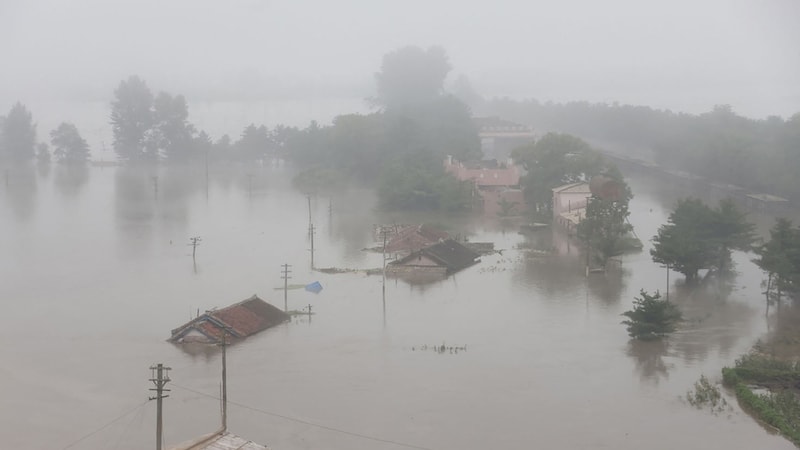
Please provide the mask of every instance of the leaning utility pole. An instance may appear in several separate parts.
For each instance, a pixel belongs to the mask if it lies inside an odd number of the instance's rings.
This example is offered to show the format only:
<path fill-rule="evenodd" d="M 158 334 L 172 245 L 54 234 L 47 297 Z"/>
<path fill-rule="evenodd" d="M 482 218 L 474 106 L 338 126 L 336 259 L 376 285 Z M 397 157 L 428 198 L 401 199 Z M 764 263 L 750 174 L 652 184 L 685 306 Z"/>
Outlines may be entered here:
<path fill-rule="evenodd" d="M 289 275 L 292 271 L 288 269 L 292 266 L 288 264 L 283 264 L 282 277 L 284 281 L 284 311 L 287 312 L 288 310 L 288 281 L 291 277 Z"/>
<path fill-rule="evenodd" d="M 169 389 L 164 389 L 165 384 L 170 381 L 169 374 L 170 367 L 164 367 L 162 363 L 158 363 L 157 365 L 149 367 L 152 372 L 152 377 L 150 380 L 156 385 L 155 389 L 149 389 L 152 391 L 156 391 L 156 397 L 150 397 L 149 400 L 157 399 L 157 414 L 156 443 L 156 450 L 162 450 L 162 428 L 163 424 L 162 411 L 162 399 L 168 397 L 168 395 L 163 395 L 163 392 L 169 392 Z"/>

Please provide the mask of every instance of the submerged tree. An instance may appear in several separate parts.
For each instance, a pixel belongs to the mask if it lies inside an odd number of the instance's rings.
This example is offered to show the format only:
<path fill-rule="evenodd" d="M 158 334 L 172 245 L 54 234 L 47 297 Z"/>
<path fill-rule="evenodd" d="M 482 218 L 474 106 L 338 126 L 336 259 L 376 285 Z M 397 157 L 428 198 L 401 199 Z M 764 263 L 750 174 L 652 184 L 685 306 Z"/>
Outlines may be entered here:
<path fill-rule="evenodd" d="M 0 129 L 0 160 L 5 159 L 16 162 L 24 162 L 29 161 L 34 158 L 35 154 L 36 134 L 36 126 L 32 120 L 32 115 L 22 103 L 17 102 L 11 109 L 6 117 L 0 122 L 2 126 Z"/>
<path fill-rule="evenodd" d="M 754 261 L 767 275 L 765 294 L 768 302 L 773 301 L 779 302 L 785 294 L 795 296 L 800 290 L 800 230 L 792 227 L 792 223 L 788 219 L 780 218 L 770 231 L 770 240 L 755 249 L 758 256 Z"/>
<path fill-rule="evenodd" d="M 158 158 L 158 148 L 153 143 L 153 137 L 151 133 L 154 120 L 153 111 L 153 95 L 143 80 L 136 76 L 131 76 L 126 80 L 122 81 L 114 92 L 115 98 L 112 102 L 111 122 L 114 139 L 113 146 L 120 159 L 126 162 L 138 162 L 143 161 L 156 162 Z"/>
<path fill-rule="evenodd" d="M 657 235 L 653 237 L 654 246 L 651 250 L 651 255 L 654 262 L 666 265 L 683 274 L 689 283 L 695 282 L 701 269 L 716 270 L 719 275 L 731 269 L 731 249 L 748 250 L 753 241 L 753 225 L 747 222 L 744 214 L 740 212 L 730 200 L 721 201 L 718 208 L 712 209 L 697 199 L 688 198 L 679 201 L 677 207 L 669 216 L 668 223 L 660 227 Z"/>
<path fill-rule="evenodd" d="M 627 332 L 633 339 L 648 340 L 659 339 L 675 331 L 677 325 L 682 319 L 682 314 L 675 305 L 666 300 L 662 300 L 658 290 L 652 296 L 642 289 L 639 297 L 634 297 L 634 308 L 621 314 L 629 319 L 620 322 L 627 326 Z"/>
<path fill-rule="evenodd" d="M 62 122 L 59 127 L 51 132 L 51 143 L 53 146 L 53 155 L 59 163 L 72 164 L 70 165 L 85 164 L 89 159 L 90 151 L 87 143 L 80 135 L 74 124 Z"/>
<path fill-rule="evenodd" d="M 577 225 L 577 236 L 587 244 L 589 252 L 593 253 L 597 262 L 604 267 L 608 259 L 620 255 L 629 248 L 627 238 L 633 229 L 632 225 L 627 220 L 629 215 L 627 198 L 618 200 L 591 197 L 588 201 L 585 218 Z"/>

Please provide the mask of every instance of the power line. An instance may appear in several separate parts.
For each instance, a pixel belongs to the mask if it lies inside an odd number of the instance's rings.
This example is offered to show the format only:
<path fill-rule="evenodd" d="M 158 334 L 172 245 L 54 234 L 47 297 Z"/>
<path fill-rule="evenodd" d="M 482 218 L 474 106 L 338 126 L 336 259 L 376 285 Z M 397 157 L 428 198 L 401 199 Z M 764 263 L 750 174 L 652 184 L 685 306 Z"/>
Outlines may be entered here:
<path fill-rule="evenodd" d="M 113 424 L 144 406 L 149 400 L 148 399 L 134 408 L 128 411 L 109 422 L 104 425 L 96 430 L 89 433 L 83 436 L 77 440 L 65 446 L 62 450 L 66 450 L 73 447 L 79 443 L 92 436 L 104 430 Z"/>
<path fill-rule="evenodd" d="M 409 448 L 420 450 L 434 450 L 428 447 L 419 446 L 376 437 L 319 424 L 305 420 L 292 417 L 264 410 L 233 401 L 228 400 L 229 403 L 242 408 L 267 415 L 331 431 L 355 437 L 394 445 Z M 208 394 L 183 386 L 173 383 L 173 386 L 196 394 L 219 400 L 218 397 Z"/>

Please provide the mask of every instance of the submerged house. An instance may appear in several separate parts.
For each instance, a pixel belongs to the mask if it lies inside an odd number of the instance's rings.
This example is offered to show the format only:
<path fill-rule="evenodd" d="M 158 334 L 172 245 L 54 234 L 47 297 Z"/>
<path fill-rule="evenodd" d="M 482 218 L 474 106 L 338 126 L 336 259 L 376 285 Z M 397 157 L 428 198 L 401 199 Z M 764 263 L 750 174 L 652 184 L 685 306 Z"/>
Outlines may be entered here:
<path fill-rule="evenodd" d="M 449 238 L 449 233 L 427 224 L 421 224 L 419 225 L 406 225 L 390 227 L 384 227 L 385 232 L 387 233 L 386 252 L 403 255 L 407 255 L 413 252 L 445 240 Z"/>
<path fill-rule="evenodd" d="M 588 201 L 592 194 L 589 184 L 584 182 L 577 182 L 557 187 L 552 189 L 552 206 L 554 222 L 559 225 L 570 233 L 573 233 L 578 224 L 586 216 L 586 208 Z"/>
<path fill-rule="evenodd" d="M 445 171 L 462 181 L 471 181 L 474 185 L 474 193 L 480 201 L 480 206 L 486 216 L 499 216 L 518 215 L 525 212 L 527 208 L 520 184 L 522 173 L 521 168 L 514 164 L 513 160 L 509 159 L 505 162 L 499 162 L 495 160 L 489 160 L 461 162 L 448 155 L 444 163 Z"/>
<path fill-rule="evenodd" d="M 480 254 L 461 244 L 451 238 L 413 252 L 404 258 L 389 263 L 386 268 L 387 273 L 399 275 L 430 275 L 445 276 L 453 273 L 480 262 Z"/>
<path fill-rule="evenodd" d="M 240 340 L 286 321 L 290 319 L 289 315 L 261 299 L 257 295 L 227 307 L 208 311 L 185 324 L 173 330 L 168 341 L 175 343 L 196 343 L 213 344 L 222 343 L 224 339 L 228 341 Z"/>

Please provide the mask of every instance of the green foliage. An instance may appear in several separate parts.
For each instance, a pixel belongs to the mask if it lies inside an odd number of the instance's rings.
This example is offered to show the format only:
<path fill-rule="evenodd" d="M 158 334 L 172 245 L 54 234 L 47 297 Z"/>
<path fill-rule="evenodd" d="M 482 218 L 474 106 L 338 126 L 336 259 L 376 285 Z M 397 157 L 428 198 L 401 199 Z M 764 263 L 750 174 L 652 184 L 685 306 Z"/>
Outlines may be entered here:
<path fill-rule="evenodd" d="M 654 262 L 666 265 L 683 274 L 688 282 L 695 282 L 700 269 L 715 269 L 719 272 L 724 272 L 730 269 L 730 254 L 732 249 L 748 250 L 753 241 L 753 225 L 747 222 L 744 214 L 740 212 L 730 200 L 721 201 L 717 209 L 712 209 L 697 199 L 688 198 L 679 201 L 677 207 L 669 216 L 668 223 L 660 227 L 657 235 L 653 237 L 654 246 L 650 253 Z"/>
<path fill-rule="evenodd" d="M 623 313 L 628 319 L 621 323 L 627 325 L 628 335 L 635 339 L 646 340 L 652 340 L 662 338 L 676 329 L 676 324 L 682 320 L 682 314 L 675 305 L 662 299 L 657 290 L 652 296 L 642 289 L 639 297 L 634 297 L 634 308 Z"/>
<path fill-rule="evenodd" d="M 36 126 L 32 121 L 32 115 L 25 106 L 18 101 L 11 109 L 6 117 L 0 121 L 0 160 L 7 160 L 15 162 L 24 162 L 29 161 L 34 158 L 35 153 L 36 135 Z"/>
<path fill-rule="evenodd" d="M 271 137 L 267 128 L 263 125 L 257 127 L 252 123 L 244 129 L 240 140 L 235 143 L 235 150 L 239 160 L 244 161 L 260 161 L 265 158 L 272 148 L 273 144 Z"/>
<path fill-rule="evenodd" d="M 785 436 L 793 441 L 796 445 L 800 445 L 800 403 L 795 392 L 788 388 L 795 388 L 800 380 L 800 364 L 781 360 L 757 354 L 747 354 L 736 360 L 734 368 L 722 368 L 724 384 L 735 388 L 736 395 L 741 405 L 758 419 L 778 429 Z M 756 394 L 750 389 L 749 384 L 754 384 L 771 388 L 770 394 Z"/>
<path fill-rule="evenodd" d="M 686 399 L 691 405 L 698 409 L 703 409 L 708 408 L 712 413 L 716 414 L 731 408 L 722 396 L 720 389 L 715 385 L 711 384 L 709 380 L 702 374 L 700 378 L 694 385 L 694 390 L 687 392 Z"/>
<path fill-rule="evenodd" d="M 758 256 L 754 261 L 768 276 L 766 293 L 768 300 L 780 301 L 784 294 L 795 296 L 800 292 L 800 229 L 792 227 L 792 222 L 784 218 L 779 218 L 776 223 L 770 231 L 770 240 L 755 249 Z"/>
<path fill-rule="evenodd" d="M 62 122 L 57 129 L 53 130 L 50 134 L 53 147 L 53 155 L 59 163 L 75 165 L 84 165 L 88 162 L 90 153 L 89 147 L 87 143 L 80 135 L 74 124 Z"/>
<path fill-rule="evenodd" d="M 535 100 L 516 101 L 508 99 L 497 99 L 482 105 L 487 114 L 496 115 L 521 123 L 534 123 L 540 129 L 561 131 L 603 143 L 634 158 L 647 159 L 654 157 L 658 163 L 666 167 L 679 169 L 723 183 L 729 183 L 759 192 L 767 192 L 792 198 L 800 196 L 800 186 L 796 175 L 800 166 L 800 152 L 795 151 L 800 145 L 800 113 L 786 119 L 773 116 L 760 120 L 749 119 L 738 115 L 728 105 L 718 105 L 710 112 L 694 115 L 650 108 L 643 106 L 583 102 L 557 103 L 541 103 Z"/>
<path fill-rule="evenodd" d="M 588 200 L 585 218 L 577 225 L 577 234 L 580 239 L 588 244 L 590 251 L 595 254 L 600 264 L 604 265 L 609 258 L 621 255 L 625 251 L 629 249 L 630 241 L 626 238 L 634 228 L 626 221 L 629 215 L 627 199 L 618 201 L 606 200 L 593 197 Z"/>
<path fill-rule="evenodd" d="M 611 167 L 605 162 L 600 154 L 592 150 L 588 144 L 577 137 L 566 134 L 549 133 L 534 143 L 515 149 L 512 154 L 513 159 L 523 165 L 528 172 L 521 180 L 526 200 L 532 206 L 534 211 L 543 211 L 548 214 L 552 214 L 552 189 L 565 184 L 587 180 L 593 175 L 605 172 Z"/>
<path fill-rule="evenodd" d="M 471 207 L 473 186 L 470 182 L 460 181 L 450 175 L 445 173 L 442 164 L 432 155 L 423 151 L 419 151 L 415 154 L 404 155 L 397 158 L 388 164 L 381 175 L 378 190 L 381 206 L 386 209 L 463 211 Z"/>

